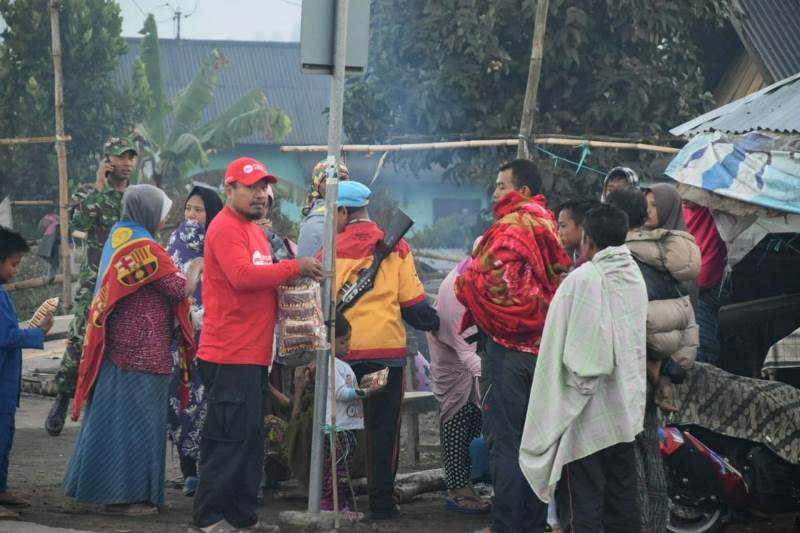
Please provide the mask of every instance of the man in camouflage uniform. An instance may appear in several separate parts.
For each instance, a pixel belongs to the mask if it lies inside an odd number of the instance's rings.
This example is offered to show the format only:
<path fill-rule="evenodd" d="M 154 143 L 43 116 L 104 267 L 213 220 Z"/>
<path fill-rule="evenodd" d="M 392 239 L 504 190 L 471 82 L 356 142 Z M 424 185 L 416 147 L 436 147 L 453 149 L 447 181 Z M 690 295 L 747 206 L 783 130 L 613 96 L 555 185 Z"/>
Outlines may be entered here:
<path fill-rule="evenodd" d="M 82 355 L 87 316 L 92 300 L 102 251 L 112 226 L 119 221 L 123 194 L 136 167 L 137 152 L 131 138 L 110 138 L 104 145 L 104 160 L 99 165 L 95 183 L 82 185 L 72 197 L 70 206 L 72 229 L 85 234 L 86 255 L 83 260 L 78 280 L 79 287 L 74 302 L 74 318 L 69 327 L 67 345 L 56 377 L 57 397 L 50 410 L 44 427 L 51 436 L 58 436 L 63 428 L 70 400 L 74 396 L 80 362 Z"/>

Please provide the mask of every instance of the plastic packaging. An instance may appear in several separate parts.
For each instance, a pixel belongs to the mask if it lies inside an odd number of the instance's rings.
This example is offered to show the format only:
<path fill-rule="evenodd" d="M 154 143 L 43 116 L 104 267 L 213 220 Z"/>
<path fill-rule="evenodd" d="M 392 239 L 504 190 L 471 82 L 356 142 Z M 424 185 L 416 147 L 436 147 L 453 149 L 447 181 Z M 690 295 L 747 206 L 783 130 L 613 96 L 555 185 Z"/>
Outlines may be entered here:
<path fill-rule="evenodd" d="M 54 297 L 47 300 L 38 308 L 29 322 L 30 327 L 34 328 L 38 327 L 47 315 L 56 311 L 58 307 L 60 300 L 58 297 Z"/>
<path fill-rule="evenodd" d="M 279 287 L 278 304 L 279 330 L 278 328 L 279 346 L 278 353 L 285 357 L 297 352 L 311 352 L 328 348 L 326 331 L 322 309 L 321 292 L 319 283 L 309 278 L 298 278 Z"/>

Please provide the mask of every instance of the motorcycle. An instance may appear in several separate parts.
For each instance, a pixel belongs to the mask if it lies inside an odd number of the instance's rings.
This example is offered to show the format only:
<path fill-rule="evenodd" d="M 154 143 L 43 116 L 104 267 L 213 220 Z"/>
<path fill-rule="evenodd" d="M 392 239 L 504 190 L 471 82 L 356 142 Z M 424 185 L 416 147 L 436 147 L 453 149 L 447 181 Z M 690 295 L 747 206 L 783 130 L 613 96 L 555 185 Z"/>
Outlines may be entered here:
<path fill-rule="evenodd" d="M 674 533 L 704 533 L 718 530 L 731 517 L 750 517 L 773 518 L 788 515 L 795 517 L 795 531 L 800 531 L 800 465 L 791 464 L 762 444 L 721 435 L 697 426 L 683 427 L 667 426 L 659 429 L 660 450 L 664 461 L 670 498 L 670 512 L 668 530 Z"/>

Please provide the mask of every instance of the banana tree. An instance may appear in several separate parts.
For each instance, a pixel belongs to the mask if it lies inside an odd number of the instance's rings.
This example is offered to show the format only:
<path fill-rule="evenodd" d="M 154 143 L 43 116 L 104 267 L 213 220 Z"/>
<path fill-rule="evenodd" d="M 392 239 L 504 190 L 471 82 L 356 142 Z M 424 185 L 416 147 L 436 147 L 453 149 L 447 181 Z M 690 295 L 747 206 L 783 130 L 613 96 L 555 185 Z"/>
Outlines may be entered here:
<path fill-rule="evenodd" d="M 246 93 L 219 115 L 202 124 L 203 112 L 213 101 L 219 81 L 218 72 L 227 62 L 222 53 L 215 48 L 203 62 L 193 78 L 170 102 L 165 96 L 162 82 L 157 27 L 152 13 L 147 18 L 140 33 L 143 37 L 140 54 L 134 67 L 134 84 L 141 94 L 149 95 L 150 100 L 144 120 L 134 128 L 139 146 L 139 179 L 151 182 L 160 187 L 167 184 L 180 185 L 192 168 L 208 166 L 208 157 L 218 150 L 233 147 L 238 140 L 261 130 L 267 138 L 281 140 L 292 130 L 291 122 L 285 112 L 269 105 L 266 95 L 259 89 L 255 88 Z"/>

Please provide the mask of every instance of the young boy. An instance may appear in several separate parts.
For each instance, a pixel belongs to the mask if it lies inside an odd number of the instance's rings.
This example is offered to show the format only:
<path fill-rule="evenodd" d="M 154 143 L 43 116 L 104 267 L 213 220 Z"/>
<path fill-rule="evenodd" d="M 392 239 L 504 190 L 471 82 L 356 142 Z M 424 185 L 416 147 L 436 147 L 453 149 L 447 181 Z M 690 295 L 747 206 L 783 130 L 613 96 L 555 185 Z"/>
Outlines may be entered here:
<path fill-rule="evenodd" d="M 364 430 L 364 419 L 362 399 L 382 388 L 375 379 L 368 389 L 360 388 L 354 372 L 348 363 L 342 360 L 350 352 L 351 324 L 340 312 L 336 317 L 335 326 L 335 383 L 329 383 L 330 387 L 335 387 L 336 403 L 335 437 L 336 445 L 336 465 L 338 492 L 338 507 L 350 521 L 357 521 L 363 518 L 363 513 L 355 513 L 351 511 L 352 504 L 349 477 L 349 470 L 356 442 L 353 430 Z M 333 510 L 333 484 L 331 462 L 330 437 L 326 435 L 325 444 L 324 474 L 322 492 L 321 510 Z M 332 425 L 331 389 L 329 388 L 326 415 L 326 424 Z"/>
<path fill-rule="evenodd" d="M 558 288 L 547 315 L 532 387 L 520 453 L 520 466 L 537 496 L 544 501 L 556 499 L 564 532 L 607 531 L 631 532 L 639 530 L 634 438 L 644 428 L 647 295 L 644 280 L 625 243 L 628 229 L 626 214 L 608 204 L 586 212 L 582 249 L 586 262 L 571 273 Z"/>
<path fill-rule="evenodd" d="M 22 361 L 22 348 L 43 348 L 44 335 L 52 327 L 54 319 L 52 312 L 47 315 L 39 328 L 19 329 L 15 307 L 7 291 L 2 286 L 12 280 L 16 275 L 22 257 L 29 249 L 25 240 L 15 232 L 0 226 L 0 519 L 19 518 L 18 513 L 3 506 L 22 508 L 30 503 L 7 490 L 7 482 L 9 459 L 15 428 L 15 413 L 19 404 Z"/>
<path fill-rule="evenodd" d="M 599 202 L 592 200 L 571 200 L 562 204 L 558 209 L 558 219 L 559 237 L 564 247 L 568 250 L 575 265 L 582 259 L 579 256 L 585 215 L 589 210 L 598 206 Z"/>

